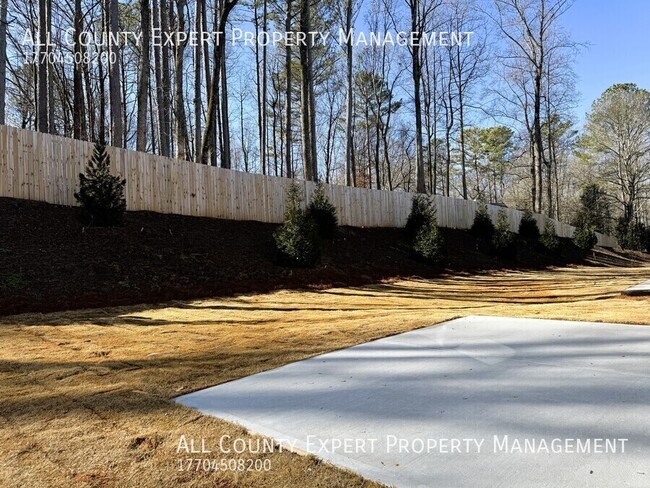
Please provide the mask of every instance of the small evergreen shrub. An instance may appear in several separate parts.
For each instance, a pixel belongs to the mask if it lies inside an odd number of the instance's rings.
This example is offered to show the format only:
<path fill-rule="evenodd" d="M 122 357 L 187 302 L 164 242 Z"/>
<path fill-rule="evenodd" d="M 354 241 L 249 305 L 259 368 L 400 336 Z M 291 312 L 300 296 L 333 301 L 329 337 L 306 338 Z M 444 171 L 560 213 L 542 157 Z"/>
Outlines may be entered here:
<path fill-rule="evenodd" d="M 440 264 L 446 259 L 446 247 L 444 239 L 437 224 L 435 213 L 435 207 L 431 206 L 430 209 L 431 217 L 418 231 L 413 243 L 412 249 L 417 258 L 430 264 Z"/>
<path fill-rule="evenodd" d="M 625 218 L 621 218 L 618 223 L 616 230 L 617 238 L 621 247 L 625 249 L 632 250 L 645 251 L 647 248 L 647 233 L 648 231 L 643 223 L 626 220 Z"/>
<path fill-rule="evenodd" d="M 273 234 L 280 264 L 292 267 L 312 267 L 320 260 L 320 242 L 317 225 L 302 207 L 303 195 L 298 185 L 293 181 L 290 186 L 287 193 L 287 206 L 283 225 Z"/>
<path fill-rule="evenodd" d="M 551 220 L 547 220 L 545 224 L 544 229 L 540 237 L 539 241 L 545 249 L 549 252 L 553 254 L 557 254 L 561 251 L 562 247 L 562 242 L 558 236 L 554 224 Z"/>
<path fill-rule="evenodd" d="M 416 195 L 413 199 L 413 205 L 407 226 L 411 223 L 410 228 L 416 232 L 411 249 L 417 258 L 429 264 L 440 264 L 445 258 L 447 253 L 446 251 L 445 240 L 440 231 L 436 217 L 436 208 L 431 198 L 421 195 Z M 417 224 L 419 227 L 416 231 Z"/>
<path fill-rule="evenodd" d="M 583 225 L 577 227 L 574 232 L 573 241 L 578 248 L 584 252 L 586 252 L 590 250 L 597 244 L 598 240 L 596 233 L 593 227 L 584 223 Z"/>
<path fill-rule="evenodd" d="M 435 208 L 431 198 L 423 194 L 416 194 L 412 200 L 412 207 L 404 229 L 405 235 L 409 242 L 413 243 L 418 235 L 421 229 L 428 226 L 433 221 L 435 221 Z"/>
<path fill-rule="evenodd" d="M 494 252 L 499 256 L 513 258 L 516 256 L 516 239 L 514 234 L 510 230 L 510 225 L 506 213 L 501 209 L 498 214 L 496 224 L 494 227 L 494 234 L 491 241 Z"/>
<path fill-rule="evenodd" d="M 86 174 L 79 174 L 80 184 L 79 192 L 74 194 L 75 199 L 79 202 L 84 214 L 84 218 L 88 224 L 99 226 L 113 226 L 120 223 L 126 210 L 126 201 L 124 195 L 126 180 L 110 174 L 110 161 L 104 142 L 96 142 L 93 154 L 86 167 Z"/>
<path fill-rule="evenodd" d="M 316 224 L 320 237 L 324 239 L 331 239 L 335 237 L 338 231 L 338 221 L 336 208 L 331 203 L 325 193 L 324 186 L 320 182 L 316 187 L 311 201 L 307 208 L 307 215 L 312 218 Z"/>
<path fill-rule="evenodd" d="M 606 193 L 603 188 L 596 184 L 591 184 L 583 188 L 580 197 L 580 206 L 572 222 L 575 227 L 579 227 L 582 225 L 588 225 L 593 227 L 596 232 L 600 232 L 604 234 L 610 234 L 612 225 L 610 197 Z"/>
<path fill-rule="evenodd" d="M 519 234 L 523 239 L 538 240 L 540 236 L 539 226 L 538 228 L 537 222 L 532 213 L 529 209 L 525 209 L 519 227 Z"/>
<path fill-rule="evenodd" d="M 481 203 L 477 209 L 471 229 L 472 234 L 479 238 L 487 240 L 491 240 L 495 233 L 495 226 L 490 217 L 486 204 Z"/>

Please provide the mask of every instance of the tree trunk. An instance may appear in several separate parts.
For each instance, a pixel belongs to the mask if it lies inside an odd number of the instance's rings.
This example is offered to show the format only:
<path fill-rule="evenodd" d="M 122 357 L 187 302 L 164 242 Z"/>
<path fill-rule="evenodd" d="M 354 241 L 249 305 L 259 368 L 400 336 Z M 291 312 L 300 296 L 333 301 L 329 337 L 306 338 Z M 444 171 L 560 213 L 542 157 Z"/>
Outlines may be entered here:
<path fill-rule="evenodd" d="M 546 181 L 547 189 L 546 187 L 547 199 L 547 215 L 550 219 L 554 217 L 554 208 L 553 185 L 553 179 L 554 175 L 557 175 L 557 166 L 554 140 L 553 133 L 553 117 L 548 116 L 547 140 L 548 148 L 548 155 L 546 171 Z M 556 192 L 559 192 L 559 188 L 556 188 Z"/>
<path fill-rule="evenodd" d="M 59 98 L 61 101 L 61 109 L 62 123 L 63 130 L 62 135 L 69 138 L 73 136 L 74 132 L 72 120 L 73 116 L 74 95 L 71 93 L 70 88 L 64 73 L 57 73 L 56 74 L 60 82 L 57 85 L 57 90 Z"/>
<path fill-rule="evenodd" d="M 201 127 L 202 89 L 201 85 L 202 77 L 201 65 L 202 61 L 202 42 L 196 42 L 193 51 L 194 73 L 194 143 L 193 147 L 194 153 L 194 162 L 198 164 L 201 163 L 200 147 Z M 202 20 L 204 5 L 202 0 L 195 0 L 195 17 L 194 28 L 202 39 L 203 34 L 203 25 Z"/>
<path fill-rule="evenodd" d="M 376 177 L 376 189 L 381 191 L 382 187 L 380 171 L 380 128 L 381 122 L 380 118 L 381 110 L 381 105 L 379 102 L 377 106 L 377 111 L 375 125 L 374 157 L 374 161 Z"/>
<path fill-rule="evenodd" d="M 73 138 L 85 140 L 87 139 L 83 81 L 83 75 L 84 63 L 79 60 L 75 60 L 73 71 Z M 83 29 L 82 7 L 81 0 L 75 0 L 74 25 L 75 36 L 74 41 L 74 55 L 80 57 L 84 56 L 80 40 L 80 36 Z M 4 49 L 0 46 L 0 53 L 4 53 Z"/>
<path fill-rule="evenodd" d="M 5 124 L 6 99 L 6 88 L 7 66 L 7 58 L 6 54 L 7 40 L 7 22 L 8 0 L 0 0 L 0 124 Z"/>
<path fill-rule="evenodd" d="M 47 21 L 48 17 L 47 12 L 47 4 L 46 0 L 39 0 L 39 31 L 38 74 L 38 83 L 36 103 L 37 105 L 37 130 L 45 133 L 49 132 L 48 117 L 49 117 L 48 104 L 48 81 L 47 77 L 48 73 L 47 65 L 48 49 L 48 38 L 49 30 Z"/>
<path fill-rule="evenodd" d="M 314 89 L 313 68 L 313 46 L 310 42 L 307 54 L 309 81 L 308 85 L 309 105 L 310 141 L 311 139 L 311 159 L 313 180 L 317 182 L 320 181 L 318 170 L 317 143 L 316 138 L 316 106 Z M 311 20 L 310 22 L 310 29 L 311 27 Z"/>
<path fill-rule="evenodd" d="M 158 150 L 157 135 L 158 131 L 155 123 L 156 119 L 153 107 L 154 107 L 153 91 L 150 84 L 148 92 L 149 108 L 149 119 L 151 122 L 151 128 L 150 132 L 151 142 L 151 149 L 154 154 Z"/>
<path fill-rule="evenodd" d="M 211 84 L 210 57 L 209 47 L 206 45 L 203 50 L 204 64 L 205 77 L 206 83 L 206 92 L 210 94 Z M 199 0 L 201 4 L 201 32 L 209 32 L 207 17 L 207 7 L 206 0 Z"/>
<path fill-rule="evenodd" d="M 346 45 L 346 125 L 345 138 L 346 186 L 356 186 L 356 173 L 354 153 L 354 142 L 353 138 L 354 132 L 353 107 L 354 105 L 353 92 L 354 88 L 353 83 L 353 43 L 351 39 Z M 353 0 L 346 0 L 346 12 L 345 16 L 346 28 L 346 34 L 349 33 L 352 27 L 352 6 Z"/>
<path fill-rule="evenodd" d="M 554 166 L 554 180 L 556 188 L 555 197 L 555 216 L 556 220 L 561 221 L 563 216 L 561 212 L 560 199 L 560 187 L 558 170 L 557 163 Z"/>
<path fill-rule="evenodd" d="M 249 171 L 248 151 L 245 144 L 244 116 L 244 95 L 243 90 L 240 95 L 240 133 L 242 153 L 242 157 L 244 165 L 244 171 L 247 172 Z"/>
<path fill-rule="evenodd" d="M 393 91 L 391 90 L 388 101 L 389 108 L 385 125 L 382 129 L 382 135 L 384 150 L 384 162 L 386 169 L 388 188 L 389 191 L 393 191 L 392 174 L 389 157 L 389 150 L 388 135 L 389 131 L 392 112 L 391 108 L 393 99 Z"/>
<path fill-rule="evenodd" d="M 365 124 L 366 146 L 366 156 L 367 178 L 367 182 L 368 188 L 372 189 L 372 158 L 371 147 L 370 124 L 370 120 L 369 105 L 370 105 L 366 99 L 364 117 L 366 122 Z"/>
<path fill-rule="evenodd" d="M 111 119 L 111 145 L 118 147 L 123 147 L 124 131 L 123 122 L 122 99 L 122 89 L 120 77 L 120 48 L 112 43 L 109 46 L 109 96 Z M 110 33 L 116 37 L 119 29 L 118 4 L 118 0 L 106 0 L 106 10 L 108 14 L 108 24 Z"/>
<path fill-rule="evenodd" d="M 276 170 L 276 175 L 283 177 L 285 176 L 285 163 L 284 159 L 285 155 L 284 138 L 285 132 L 284 123 L 285 119 L 285 115 L 282 108 L 280 100 L 280 96 L 278 93 L 278 120 L 273 122 L 280 125 L 277 128 L 279 136 L 273 139 L 279 142 L 278 162 L 279 168 L 279 174 Z"/>
<path fill-rule="evenodd" d="M 553 113 L 551 88 L 552 82 L 550 66 L 547 66 L 546 71 L 547 75 L 546 80 L 545 107 L 547 123 L 547 143 L 548 147 L 547 176 L 547 215 L 552 219 L 554 215 L 553 180 L 554 175 L 557 179 L 557 157 L 555 145 L 555 137 L 554 124 L 556 119 Z M 559 194 L 559 188 L 556 186 L 556 194 Z M 559 118 L 556 122 L 560 123 Z"/>
<path fill-rule="evenodd" d="M 55 82 L 55 68 L 54 63 L 47 61 L 47 75 L 48 85 L 47 89 L 48 105 L 48 123 L 49 133 L 56 134 L 57 132 L 55 116 L 55 110 L 54 91 L 56 83 Z M 52 26 L 52 0 L 47 0 L 47 4 L 46 8 L 47 12 L 47 30 L 51 36 Z M 50 53 L 49 45 L 48 47 L 48 53 Z"/>
<path fill-rule="evenodd" d="M 220 88 L 221 84 L 219 79 L 219 75 L 221 67 L 221 62 L 217 60 L 218 50 L 213 48 L 213 66 L 218 66 L 214 73 L 215 77 L 210 80 L 210 89 L 214 91 L 215 101 L 214 110 L 211 115 L 213 128 L 209 136 L 212 145 L 214 149 L 210 154 L 210 164 L 213 166 L 218 166 L 217 155 L 223 153 L 223 145 L 221 125 L 221 105 Z M 213 12 L 213 26 L 219 25 L 219 21 L 222 2 L 221 0 L 215 0 Z M 222 52 L 225 54 L 225 44 Z"/>
<path fill-rule="evenodd" d="M 312 77 L 310 61 L 310 42 L 302 42 L 299 47 L 301 71 L 301 120 L 302 142 L 302 151 L 304 178 L 310 181 L 315 180 L 312 147 L 311 101 L 310 97 L 312 81 Z M 300 19 L 300 31 L 306 34 L 310 32 L 311 28 L 310 10 L 310 0 L 301 0 Z"/>
<path fill-rule="evenodd" d="M 160 61 L 159 70 L 160 72 L 157 76 L 160 80 L 159 98 L 158 102 L 159 124 L 159 142 L 161 155 L 166 156 L 171 156 L 171 114 L 170 116 L 171 102 L 170 69 L 169 62 L 169 48 L 165 42 L 160 42 Z M 161 33 L 169 33 L 168 5 L 166 0 L 159 0 L 157 20 Z"/>
<path fill-rule="evenodd" d="M 221 114 L 222 122 L 221 126 L 222 142 L 221 163 L 221 167 L 229 169 L 231 168 L 231 158 L 230 139 L 229 120 L 228 97 L 228 90 L 226 64 L 225 48 L 224 50 L 224 54 L 221 58 Z"/>
<path fill-rule="evenodd" d="M 388 190 L 391 191 L 393 190 L 392 173 L 390 164 L 389 155 L 388 131 L 386 129 L 383 133 L 384 157 L 384 163 L 386 167 L 387 175 Z"/>
<path fill-rule="evenodd" d="M 453 129 L 455 121 L 453 105 L 452 82 L 452 76 L 453 72 L 451 56 L 450 58 L 449 67 L 449 73 L 446 97 L 447 95 L 446 112 L 446 128 L 445 132 L 446 150 L 446 164 L 445 187 L 445 196 L 450 197 L 451 159 L 452 154 L 451 149 L 451 133 Z"/>
<path fill-rule="evenodd" d="M 336 123 L 335 119 L 333 102 L 329 104 L 327 133 L 325 152 L 325 183 L 330 184 L 330 176 L 332 159 L 333 145 L 334 124 Z"/>
<path fill-rule="evenodd" d="M 272 123 L 271 129 L 273 149 L 274 175 L 278 177 L 281 171 L 279 167 L 279 159 L 281 152 L 278 148 L 278 143 L 279 141 L 281 146 L 281 137 L 278 137 L 278 130 L 277 126 L 278 118 L 282 116 L 281 112 L 281 108 L 279 108 L 279 88 L 273 83 L 275 93 L 271 103 Z"/>
<path fill-rule="evenodd" d="M 545 160 L 543 144 L 543 137 L 541 123 L 541 109 L 542 87 L 542 77 L 541 70 L 538 70 L 535 75 L 534 94 L 534 117 L 533 121 L 534 137 L 535 163 L 535 198 L 536 212 L 543 213 L 543 178 L 542 169 L 545 164 Z"/>
<path fill-rule="evenodd" d="M 254 54 L 255 52 L 256 78 L 256 95 L 258 125 L 259 165 L 261 173 L 266 174 L 266 161 L 265 151 L 266 147 L 265 136 L 263 126 L 264 108 L 262 96 L 262 72 L 264 68 L 262 64 L 260 53 L 260 43 L 255 43 Z M 253 12 L 254 18 L 253 18 L 256 37 L 260 34 L 260 27 L 258 5 L 255 1 Z"/>
<path fill-rule="evenodd" d="M 260 158 L 262 169 L 262 174 L 267 174 L 267 108 L 267 55 L 268 49 L 266 43 L 262 47 L 262 58 L 261 69 L 262 73 L 261 80 L 261 103 L 260 101 L 261 117 Z M 262 28 L 265 33 L 267 29 L 268 13 L 267 0 L 263 0 L 263 17 Z"/>
<path fill-rule="evenodd" d="M 216 161 L 216 147 L 215 149 L 216 138 L 211 137 L 215 130 L 216 120 L 216 107 L 219 103 L 217 89 L 220 69 L 222 65 L 221 60 L 225 52 L 225 42 L 220 42 L 215 46 L 214 53 L 214 61 L 211 86 L 209 91 L 207 120 L 202 139 L 201 149 L 202 159 L 205 163 L 207 157 Z M 220 32 L 224 32 L 227 20 L 230 13 L 239 0 L 224 0 L 220 7 L 218 15 L 218 22 L 214 31 Z"/>
<path fill-rule="evenodd" d="M 162 122 L 164 116 L 162 108 L 163 101 L 162 66 L 162 47 L 160 41 L 153 46 L 154 66 L 155 86 L 157 119 L 155 125 L 157 126 L 159 154 L 169 156 L 169 148 L 163 141 L 164 137 L 164 128 Z M 157 29 L 160 30 L 160 0 L 152 0 L 152 31 Z"/>
<path fill-rule="evenodd" d="M 99 85 L 99 101 L 100 113 L 99 118 L 98 137 L 98 141 L 105 143 L 107 139 L 106 136 L 106 108 L 105 85 L 105 75 L 103 67 L 103 63 L 98 63 Z M 105 52 L 100 45 L 100 57 Z"/>
<path fill-rule="evenodd" d="M 188 136 L 183 85 L 184 81 L 184 53 L 187 42 L 180 42 L 175 47 L 175 55 L 174 86 L 175 94 L 174 98 L 175 106 L 175 126 L 176 158 L 182 160 L 188 160 Z M 185 0 L 177 0 L 177 32 L 185 32 L 185 19 L 184 15 L 185 7 Z"/>
<path fill-rule="evenodd" d="M 427 145 L 426 152 L 426 167 L 429 186 L 428 191 L 432 193 L 432 160 L 431 141 L 432 137 L 431 132 L 431 109 L 430 84 L 431 82 L 428 58 L 428 50 L 426 45 L 423 50 L 423 59 L 424 57 L 423 69 L 425 75 L 422 90 L 424 112 L 423 116 L 424 120 L 424 128 L 426 135 L 426 141 Z"/>
<path fill-rule="evenodd" d="M 129 126 L 127 116 L 128 118 L 127 103 L 127 95 L 128 91 L 127 84 L 127 76 L 125 66 L 126 64 L 124 56 L 124 51 L 121 51 L 120 72 L 121 94 L 122 94 L 121 103 L 122 120 L 123 134 L 122 143 L 121 147 L 127 148 L 127 144 L 128 128 Z"/>
<path fill-rule="evenodd" d="M 284 146 L 285 152 L 284 156 L 286 173 L 287 178 L 293 178 L 292 161 L 292 78 L 291 47 L 290 43 L 286 43 L 285 48 L 285 73 L 286 77 L 285 94 L 285 130 L 284 134 L 285 138 Z M 288 34 L 291 30 L 292 0 L 287 0 L 286 8 L 287 10 L 285 20 L 285 30 Z"/>
<path fill-rule="evenodd" d="M 140 0 L 141 13 L 141 25 L 142 33 L 141 56 L 138 76 L 137 99 L 137 120 L 136 143 L 136 150 L 144 152 L 147 148 L 147 123 L 149 92 L 150 56 L 150 36 L 151 14 L 149 0 Z"/>
<path fill-rule="evenodd" d="M 436 62 L 436 54 L 434 49 L 433 69 L 433 73 L 429 75 L 432 77 L 433 87 L 431 94 L 433 102 L 433 106 L 432 115 L 433 119 L 432 128 L 432 141 L 429 141 L 429 145 L 433 143 L 433 157 L 432 166 L 433 176 L 432 187 L 433 185 L 432 193 L 437 195 L 438 169 L 438 158 L 439 160 L 437 135 L 438 127 L 438 110 L 439 110 L 437 101 L 438 89 L 438 74 Z"/>
<path fill-rule="evenodd" d="M 416 34 L 416 42 L 413 43 L 412 52 L 412 73 L 414 92 L 416 144 L 416 191 L 421 194 L 426 192 L 422 134 L 422 122 L 421 99 L 421 71 L 422 69 L 420 56 L 419 41 L 421 38 L 421 32 L 419 19 L 420 15 L 419 0 L 410 0 L 411 20 L 411 31 Z"/>
<path fill-rule="evenodd" d="M 547 215 L 549 218 L 553 218 L 553 189 L 552 182 L 553 178 L 552 169 L 551 164 L 552 166 L 552 161 L 549 160 L 549 165 L 546 169 L 546 181 L 547 189 L 546 187 L 547 195 Z"/>
<path fill-rule="evenodd" d="M 464 117 L 464 94 L 463 73 L 461 59 L 461 49 L 459 45 L 456 49 L 457 61 L 456 65 L 457 75 L 457 89 L 458 93 L 459 115 L 460 148 L 462 179 L 462 187 L 463 199 L 468 200 L 466 162 L 465 132 Z"/>
<path fill-rule="evenodd" d="M 91 77 L 88 63 L 82 63 L 82 68 L 86 94 L 86 104 L 88 116 L 89 129 L 88 134 L 90 140 L 94 141 L 97 136 L 96 118 L 95 107 L 96 101 L 93 95 Z M 86 50 L 82 45 L 81 50 L 83 56 L 86 52 Z M 83 98 L 82 103 L 83 105 Z"/>

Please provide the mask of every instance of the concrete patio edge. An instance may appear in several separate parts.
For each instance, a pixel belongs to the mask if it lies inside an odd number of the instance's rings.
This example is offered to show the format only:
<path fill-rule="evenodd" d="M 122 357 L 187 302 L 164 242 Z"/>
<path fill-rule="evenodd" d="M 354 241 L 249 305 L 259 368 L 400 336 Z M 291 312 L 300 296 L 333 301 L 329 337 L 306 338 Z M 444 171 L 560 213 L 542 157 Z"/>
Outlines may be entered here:
<path fill-rule="evenodd" d="M 650 279 L 648 281 L 635 285 L 623 291 L 622 294 L 629 296 L 641 296 L 650 295 Z"/>

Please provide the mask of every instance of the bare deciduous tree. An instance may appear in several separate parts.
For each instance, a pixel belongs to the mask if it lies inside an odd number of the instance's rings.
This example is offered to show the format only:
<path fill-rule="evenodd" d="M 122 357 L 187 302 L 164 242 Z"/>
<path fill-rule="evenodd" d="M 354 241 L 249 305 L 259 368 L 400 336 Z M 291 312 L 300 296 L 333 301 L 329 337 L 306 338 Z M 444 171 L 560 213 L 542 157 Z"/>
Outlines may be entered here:
<path fill-rule="evenodd" d="M 442 0 L 405 0 L 410 13 L 411 27 L 411 35 L 414 36 L 414 41 L 409 47 L 411 54 L 415 124 L 416 160 L 416 191 L 423 194 L 426 190 L 422 133 L 423 126 L 422 119 L 422 105 L 421 94 L 422 72 L 422 59 L 420 49 L 420 44 L 423 34 L 426 30 L 430 17 L 434 16 L 436 10 L 442 4 Z"/>
<path fill-rule="evenodd" d="M 525 109 L 531 145 L 531 201 L 533 210 L 539 212 L 543 211 L 543 181 L 542 168 L 547 164 L 542 129 L 542 107 L 544 92 L 543 81 L 551 51 L 565 48 L 557 29 L 558 19 L 572 6 L 573 0 L 494 0 L 496 13 L 493 17 L 500 31 L 509 42 L 509 50 L 501 59 L 519 79 L 513 86 L 523 88 L 524 92 L 515 94 L 515 100 L 520 102 L 518 108 Z"/>

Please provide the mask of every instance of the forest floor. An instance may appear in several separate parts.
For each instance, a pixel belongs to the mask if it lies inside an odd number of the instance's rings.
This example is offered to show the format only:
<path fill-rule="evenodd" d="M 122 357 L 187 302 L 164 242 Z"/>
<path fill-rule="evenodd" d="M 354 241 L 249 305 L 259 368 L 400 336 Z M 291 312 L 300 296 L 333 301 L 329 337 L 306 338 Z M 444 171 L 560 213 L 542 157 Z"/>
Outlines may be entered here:
<path fill-rule="evenodd" d="M 268 247 L 274 226 L 138 213 L 129 215 L 124 228 L 83 230 L 74 219 L 74 209 L 0 199 L 0 271 L 3 275 L 2 312 L 88 306 L 100 308 L 52 313 L 31 313 L 0 318 L 0 486 L 64 487 L 77 486 L 347 487 L 376 485 L 312 457 L 285 452 L 202 455 L 211 458 L 271 460 L 271 471 L 180 471 L 178 463 L 188 455 L 176 452 L 181 437 L 207 440 L 212 447 L 223 435 L 250 440 L 253 436 L 235 425 L 197 413 L 174 402 L 176 396 L 327 352 L 467 315 L 490 315 L 649 324 L 650 297 L 622 297 L 622 289 L 649 278 L 648 256 L 598 250 L 580 265 L 568 265 L 570 251 L 553 266 L 537 254 L 520 252 L 520 262 L 504 263 L 480 254 L 469 233 L 445 231 L 454 252 L 446 269 L 429 268 L 411 260 L 397 230 L 343 229 L 341 237 L 327 246 L 322 266 L 313 272 L 275 267 Z M 178 299 L 164 304 L 108 307 L 114 303 L 166 299 Z M 213 295 L 223 297 L 185 302 L 181 298 Z M 159 276 L 156 288 L 147 282 Z"/>

